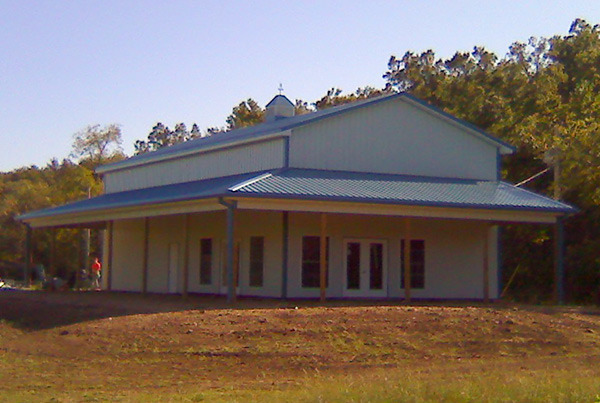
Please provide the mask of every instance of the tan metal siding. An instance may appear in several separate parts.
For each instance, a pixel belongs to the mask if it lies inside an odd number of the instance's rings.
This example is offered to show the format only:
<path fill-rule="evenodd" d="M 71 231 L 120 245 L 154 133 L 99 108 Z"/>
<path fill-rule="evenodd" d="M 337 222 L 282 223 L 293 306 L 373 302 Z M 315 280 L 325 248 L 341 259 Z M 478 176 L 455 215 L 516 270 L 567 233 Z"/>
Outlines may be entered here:
<path fill-rule="evenodd" d="M 283 139 L 269 141 L 251 144 L 224 150 L 210 152 L 152 164 L 126 169 L 105 174 L 104 179 L 106 193 L 112 193 L 122 191 L 198 180 L 282 167 L 284 162 L 284 143 Z"/>
<path fill-rule="evenodd" d="M 488 236 L 489 286 L 491 298 L 497 298 L 497 237 L 495 228 L 488 231 L 488 223 L 451 220 L 411 219 L 411 239 L 420 239 L 425 241 L 425 287 L 421 289 L 412 289 L 412 298 L 483 298 L 483 253 L 484 237 Z M 405 219 L 401 217 L 378 217 L 357 215 L 327 214 L 327 235 L 330 240 L 328 297 L 336 298 L 343 297 L 343 278 L 345 274 L 345 260 L 344 239 L 383 240 L 387 242 L 387 283 L 388 298 L 404 298 L 404 290 L 400 288 L 401 254 L 400 247 L 404 234 Z M 302 237 L 308 235 L 319 235 L 319 214 L 309 213 L 290 213 L 289 264 L 288 297 L 293 298 L 318 298 L 319 288 L 303 288 L 301 283 L 302 269 Z"/>
<path fill-rule="evenodd" d="M 236 221 L 235 237 L 240 243 L 239 295 L 274 297 L 281 297 L 282 225 L 282 214 L 278 212 L 251 212 L 238 210 L 235 217 Z M 226 293 L 220 283 L 225 267 L 222 254 L 226 240 L 226 217 L 224 212 L 213 212 L 202 214 L 192 214 L 190 218 L 189 251 L 189 292 L 220 294 Z M 184 231 L 185 215 L 151 218 L 149 228 L 148 292 L 168 293 L 169 269 L 169 244 L 177 244 L 179 248 L 178 271 L 178 291 L 182 292 L 185 236 Z M 143 241 L 144 219 L 115 221 L 113 268 L 113 291 L 142 291 Z M 249 287 L 249 241 L 251 236 L 263 236 L 265 241 L 264 248 L 264 274 L 262 287 Z M 213 242 L 212 283 L 208 285 L 199 285 L 199 243 L 202 238 L 211 238 Z"/>
<path fill-rule="evenodd" d="M 466 131 L 462 128 L 401 99 L 397 99 L 357 110 L 317 122 L 294 130 L 290 140 L 290 167 L 401 174 L 476 179 L 496 179 L 496 147 Z"/>

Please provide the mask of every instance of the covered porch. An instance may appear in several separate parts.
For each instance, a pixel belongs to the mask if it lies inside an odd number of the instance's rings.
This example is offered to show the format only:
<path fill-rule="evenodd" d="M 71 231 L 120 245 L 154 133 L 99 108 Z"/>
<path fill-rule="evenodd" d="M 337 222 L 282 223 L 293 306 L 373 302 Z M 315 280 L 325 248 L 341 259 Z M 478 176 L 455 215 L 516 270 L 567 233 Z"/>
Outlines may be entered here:
<path fill-rule="evenodd" d="M 239 295 L 287 298 L 422 298 L 480 299 L 486 301 L 499 297 L 501 271 L 498 264 L 497 226 L 507 223 L 534 223 L 554 225 L 556 229 L 555 266 L 556 298 L 562 300 L 563 267 L 562 217 L 573 209 L 568 206 L 502 183 L 445 179 L 298 170 L 288 170 L 214 179 L 111 194 L 23 216 L 29 228 L 77 225 L 106 227 L 103 288 L 123 291 L 179 293 L 185 297 L 189 293 L 226 294 L 231 302 Z"/>

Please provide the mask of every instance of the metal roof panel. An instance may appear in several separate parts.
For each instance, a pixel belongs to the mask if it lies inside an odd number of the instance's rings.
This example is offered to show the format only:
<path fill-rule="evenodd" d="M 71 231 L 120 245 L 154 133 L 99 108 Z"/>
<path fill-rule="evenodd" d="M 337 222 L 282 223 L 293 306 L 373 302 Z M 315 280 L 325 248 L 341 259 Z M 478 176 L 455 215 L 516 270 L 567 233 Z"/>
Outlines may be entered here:
<path fill-rule="evenodd" d="M 465 208 L 500 209 L 507 210 L 511 209 L 555 213 L 572 213 L 576 211 L 573 207 L 504 182 L 476 180 L 337 171 L 290 168 L 285 168 L 148 188 L 107 194 L 60 206 L 31 212 L 17 218 L 22 220 L 135 206 L 196 200 L 214 197 L 254 197 L 305 200 L 340 201 L 367 203 L 382 203 L 402 205 Z"/>

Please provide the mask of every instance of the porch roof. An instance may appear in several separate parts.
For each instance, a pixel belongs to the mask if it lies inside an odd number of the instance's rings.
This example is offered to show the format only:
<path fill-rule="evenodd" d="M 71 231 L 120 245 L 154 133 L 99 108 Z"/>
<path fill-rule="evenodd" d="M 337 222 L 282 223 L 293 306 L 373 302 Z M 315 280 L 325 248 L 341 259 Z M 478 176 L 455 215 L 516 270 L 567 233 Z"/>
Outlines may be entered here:
<path fill-rule="evenodd" d="M 492 181 L 428 177 L 290 168 L 251 173 L 107 194 L 52 208 L 31 212 L 20 216 L 19 220 L 26 221 L 77 214 L 108 212 L 115 209 L 130 207 L 139 207 L 223 197 L 284 199 L 387 204 L 409 206 L 484 209 L 491 210 L 517 210 L 543 213 L 564 214 L 575 212 L 574 208 L 568 205 L 500 181 Z"/>

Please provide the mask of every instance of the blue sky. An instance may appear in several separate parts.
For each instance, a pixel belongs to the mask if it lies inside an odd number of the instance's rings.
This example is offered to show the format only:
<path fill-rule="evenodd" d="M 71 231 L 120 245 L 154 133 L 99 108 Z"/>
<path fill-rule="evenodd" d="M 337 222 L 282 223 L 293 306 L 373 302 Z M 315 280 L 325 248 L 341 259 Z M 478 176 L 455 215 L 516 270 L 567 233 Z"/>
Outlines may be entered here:
<path fill-rule="evenodd" d="M 289 98 L 315 101 L 333 86 L 348 92 L 367 85 L 382 88 L 388 59 L 392 55 L 400 56 L 409 49 L 418 52 L 432 48 L 441 58 L 482 45 L 502 56 L 513 41 L 525 41 L 531 36 L 566 34 L 572 21 L 580 16 L 593 24 L 600 23 L 600 5 L 598 1 L 285 1 L 129 1 L 125 0 L 45 1 L 0 0 L 0 118 L 3 123 L 0 172 L 34 164 L 42 167 L 53 157 L 61 159 L 70 154 L 73 133 L 90 124 L 121 123 L 125 152 L 131 155 L 135 139 L 144 139 L 157 120 L 173 127 L 176 122 L 198 123 L 201 129 L 211 126 L 222 126 L 232 107 L 250 96 L 263 106 L 275 95 L 281 81 Z"/>

